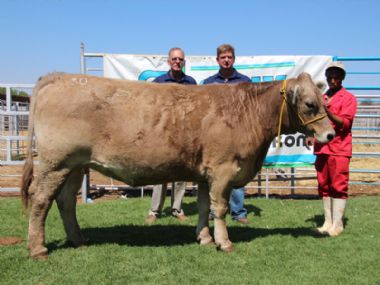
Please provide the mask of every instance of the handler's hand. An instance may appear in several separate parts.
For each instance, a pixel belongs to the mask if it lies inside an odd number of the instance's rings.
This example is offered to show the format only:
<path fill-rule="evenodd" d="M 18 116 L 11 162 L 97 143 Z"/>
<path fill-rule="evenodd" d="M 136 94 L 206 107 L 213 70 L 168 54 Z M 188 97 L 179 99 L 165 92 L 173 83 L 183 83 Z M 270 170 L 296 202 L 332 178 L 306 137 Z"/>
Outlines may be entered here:
<path fill-rule="evenodd" d="M 324 104 L 323 106 L 325 111 L 327 114 L 331 114 L 331 113 L 328 107 L 326 107 L 328 106 Z"/>
<path fill-rule="evenodd" d="M 312 149 L 310 148 L 313 144 L 313 137 L 306 137 L 305 142 L 305 146 L 308 150 Z"/>

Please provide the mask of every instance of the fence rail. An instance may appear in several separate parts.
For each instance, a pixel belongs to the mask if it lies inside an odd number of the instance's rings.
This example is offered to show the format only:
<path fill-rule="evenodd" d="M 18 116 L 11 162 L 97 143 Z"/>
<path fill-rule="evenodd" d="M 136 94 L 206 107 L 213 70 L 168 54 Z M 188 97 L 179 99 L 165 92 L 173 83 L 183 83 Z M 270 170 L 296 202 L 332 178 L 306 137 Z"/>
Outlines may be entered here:
<path fill-rule="evenodd" d="M 0 100 L 0 165 L 4 165 L 15 166 L 23 164 L 22 160 L 25 155 L 27 135 L 27 127 L 29 104 L 12 102 L 11 90 L 15 89 L 28 90 L 30 94 L 34 84 L 0 84 L 0 87 L 6 87 L 6 100 Z M 377 141 L 380 137 L 380 95 L 372 94 L 358 94 L 356 96 L 359 102 L 358 109 L 353 128 L 353 136 L 354 150 L 356 147 L 376 145 L 380 143 Z M 316 175 L 314 168 L 291 168 L 279 174 L 276 170 L 271 170 L 265 167 L 252 183 L 247 186 L 248 189 L 257 189 L 260 193 L 264 190 L 267 198 L 271 190 L 282 189 L 290 189 L 293 194 L 299 189 L 306 189 L 315 190 L 316 186 L 301 185 L 297 185 L 297 181 L 315 179 Z M 360 184 L 367 186 L 379 186 L 380 176 L 379 162 L 374 169 L 353 168 L 349 171 L 354 175 L 361 174 L 375 175 L 374 182 L 369 183 L 364 181 L 350 181 L 352 185 Z M 102 58 L 105 53 L 84 53 L 84 47 L 81 51 L 81 72 L 85 73 L 93 71 L 102 71 L 101 67 L 87 67 L 86 59 L 91 58 Z M 380 159 L 380 152 L 375 150 L 371 151 L 362 150 L 353 152 L 353 160 L 366 158 L 375 159 Z M 118 190 L 133 189 L 127 185 L 115 185 L 111 184 L 97 185 L 91 184 L 89 189 Z M 335 57 L 335 59 L 345 61 L 380 61 L 380 57 Z M 365 86 L 353 85 L 345 88 L 352 90 L 380 90 L 380 86 Z M 356 75 L 378 75 L 380 72 L 347 72 L 347 74 Z M 0 192 L 19 191 L 18 187 L 0 187 Z M 278 181 L 288 181 L 288 185 L 275 186 L 270 183 Z M 150 190 L 152 186 L 132 188 L 141 191 L 142 196 L 147 189 Z M 19 177 L 21 174 L 0 174 L 0 177 Z M 188 185 L 187 190 L 194 191 L 194 185 Z"/>

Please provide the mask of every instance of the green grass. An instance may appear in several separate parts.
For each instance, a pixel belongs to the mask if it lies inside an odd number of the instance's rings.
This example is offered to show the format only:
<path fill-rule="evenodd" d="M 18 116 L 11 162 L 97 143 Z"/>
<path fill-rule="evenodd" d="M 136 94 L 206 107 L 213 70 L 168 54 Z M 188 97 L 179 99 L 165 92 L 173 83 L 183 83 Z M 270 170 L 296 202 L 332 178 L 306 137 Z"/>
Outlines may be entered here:
<path fill-rule="evenodd" d="M 52 208 L 48 217 L 46 235 L 50 255 L 47 261 L 29 260 L 25 242 L 9 246 L 0 246 L 0 284 L 208 284 L 380 284 L 380 197 L 366 197 L 350 198 L 346 215 L 346 230 L 341 236 L 334 238 L 319 238 L 314 235 L 313 228 L 322 223 L 322 206 L 320 200 L 245 199 L 251 222 L 249 226 L 237 225 L 228 216 L 230 239 L 235 243 L 235 252 L 228 254 L 217 252 L 213 246 L 200 247 L 195 241 L 195 230 L 197 215 L 195 199 L 186 197 L 183 209 L 191 218 L 183 224 L 166 215 L 153 226 L 143 225 L 150 203 L 150 198 L 132 198 L 125 200 L 114 200 L 85 205 L 78 205 L 77 209 L 79 222 L 86 237 L 90 239 L 89 246 L 77 249 L 66 246 L 63 228 L 56 206 Z M 27 220 L 21 213 L 20 204 L 18 198 L 0 198 L 0 236 L 17 236 L 25 238 L 27 230 Z"/>

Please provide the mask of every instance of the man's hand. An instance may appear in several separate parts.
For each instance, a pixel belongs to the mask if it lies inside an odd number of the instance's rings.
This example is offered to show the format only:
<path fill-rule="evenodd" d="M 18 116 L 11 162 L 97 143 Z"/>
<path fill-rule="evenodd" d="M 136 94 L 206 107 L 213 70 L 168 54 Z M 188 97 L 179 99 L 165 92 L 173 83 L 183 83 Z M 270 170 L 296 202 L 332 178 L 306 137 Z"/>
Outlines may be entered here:
<path fill-rule="evenodd" d="M 344 127 L 343 126 L 343 119 L 336 115 L 332 113 L 331 112 L 326 105 L 323 105 L 325 110 L 328 117 L 334 124 L 340 128 Z"/>
<path fill-rule="evenodd" d="M 312 149 L 310 148 L 313 144 L 313 137 L 306 137 L 305 142 L 305 146 L 308 150 Z"/>

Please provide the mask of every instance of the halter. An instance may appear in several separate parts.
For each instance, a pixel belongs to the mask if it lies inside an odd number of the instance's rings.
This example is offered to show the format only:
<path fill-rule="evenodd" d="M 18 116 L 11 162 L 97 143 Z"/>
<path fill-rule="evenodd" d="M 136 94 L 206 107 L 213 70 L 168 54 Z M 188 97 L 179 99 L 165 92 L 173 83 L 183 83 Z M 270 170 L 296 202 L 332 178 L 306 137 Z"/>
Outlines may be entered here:
<path fill-rule="evenodd" d="M 284 79 L 282 89 L 281 87 L 280 93 L 283 97 L 283 100 L 281 108 L 279 122 L 277 138 L 277 149 L 280 145 L 281 125 L 282 125 L 283 113 L 285 105 L 286 102 L 287 104 L 287 87 L 286 89 L 287 80 L 285 80 Z M 293 105 L 289 104 L 291 110 L 295 113 L 296 113 L 300 121 L 302 126 L 306 126 L 309 124 L 313 123 L 322 119 L 326 117 L 327 116 L 326 114 L 318 116 L 308 121 L 305 121 L 301 116 L 299 112 L 294 110 Z"/>

